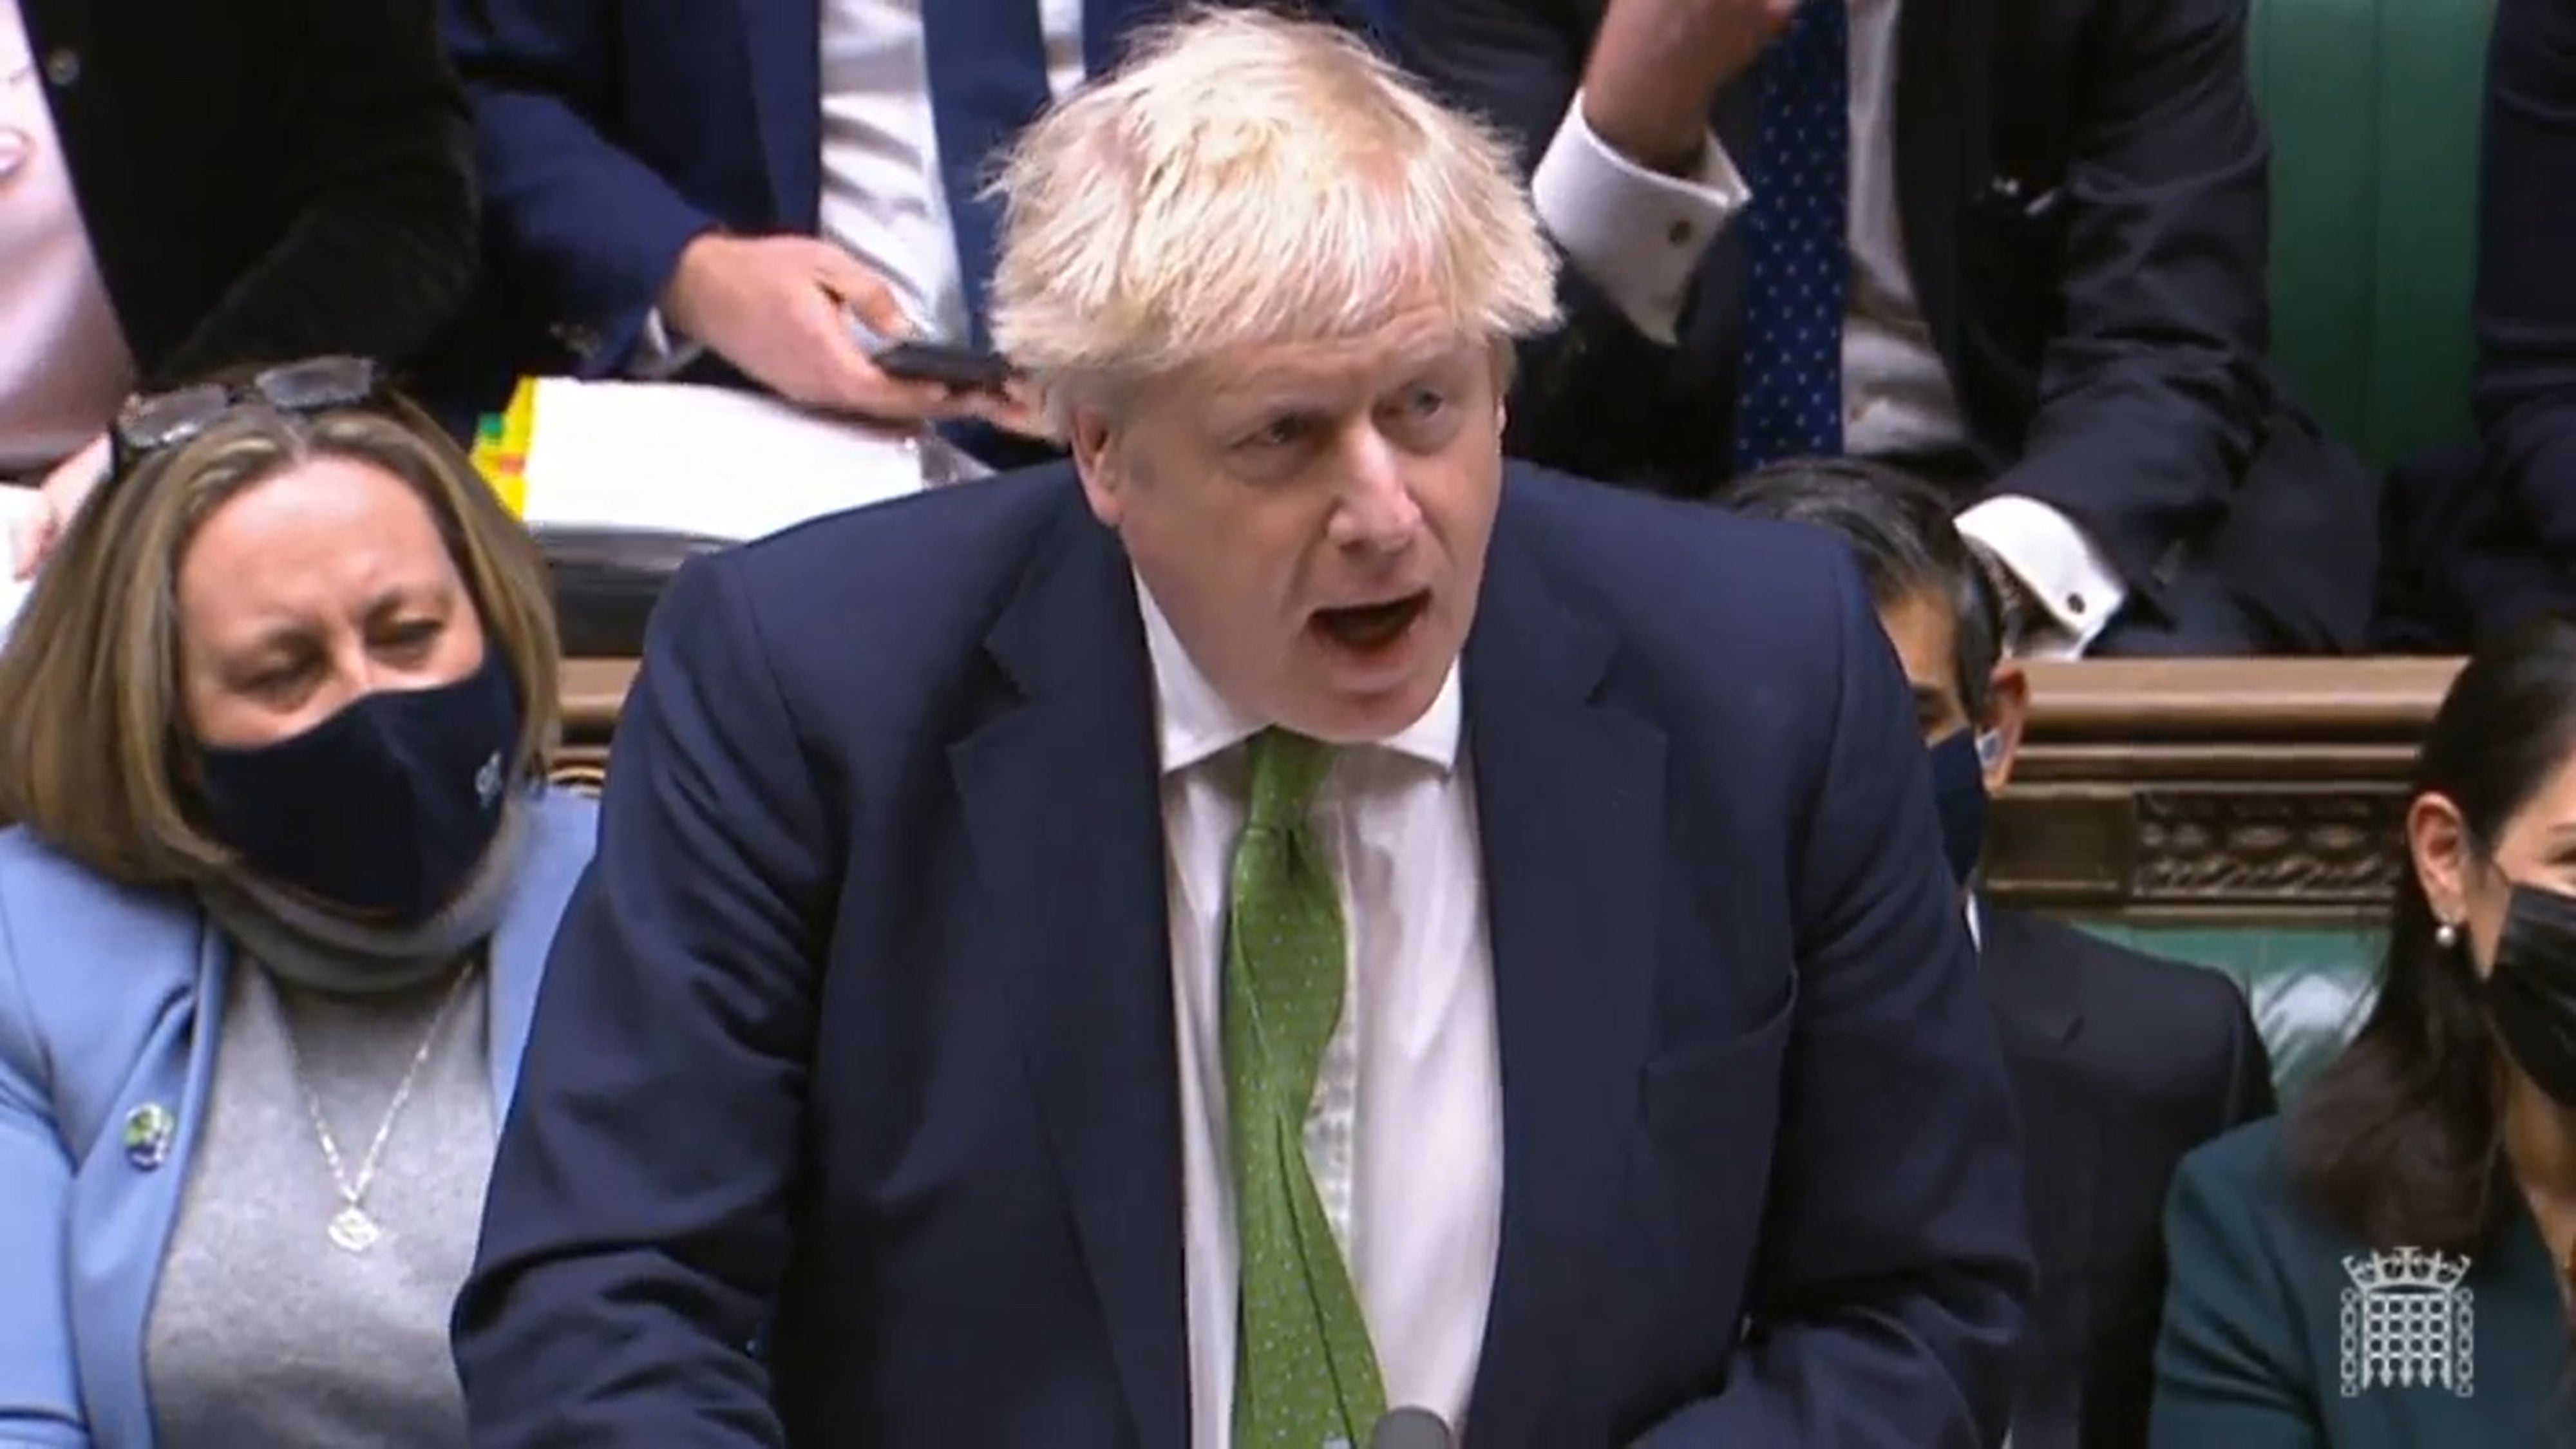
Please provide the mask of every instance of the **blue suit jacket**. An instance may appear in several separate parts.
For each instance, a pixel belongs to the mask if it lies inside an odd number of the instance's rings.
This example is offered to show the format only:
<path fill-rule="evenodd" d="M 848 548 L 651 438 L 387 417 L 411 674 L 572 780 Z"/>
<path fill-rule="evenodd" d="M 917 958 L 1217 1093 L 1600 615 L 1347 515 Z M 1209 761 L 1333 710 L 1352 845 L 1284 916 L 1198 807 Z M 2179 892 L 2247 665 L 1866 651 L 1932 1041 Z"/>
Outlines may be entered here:
<path fill-rule="evenodd" d="M 746 233 L 815 233 L 819 225 L 821 120 L 818 0 L 440 0 L 448 44 L 474 106 L 492 262 L 507 278 L 501 293 L 482 299 L 486 311 L 524 310 L 569 357 L 528 351 L 529 339 L 513 338 L 519 366 L 600 376 L 622 373 L 687 241 L 716 227 Z M 1087 71 L 1104 71 L 1134 28 L 1175 8 L 1176 0 L 1085 0 L 1083 35 Z M 971 196 L 982 186 L 984 155 L 943 144 L 940 163 L 948 196 Z M 1312 0 L 1317 12 L 1361 26 L 1378 0 Z M 969 287 L 980 287 L 980 263 L 969 265 Z"/>
<path fill-rule="evenodd" d="M 489 1199 L 481 1257 L 458 1310 L 458 1355 L 477 1449 L 567 1444 L 1182 1447 L 1188 1403 L 1177 1070 L 1151 671 L 1128 562 L 1057 465 L 837 516 L 689 565 L 665 596 L 619 731 L 598 855 L 566 916 Z M 2001 1432 L 2028 1275 L 2021 1185 L 2002 1065 L 1938 835 L 1907 691 L 1848 558 L 1821 535 L 1510 468 L 1462 679 L 1494 951 L 1506 1163 L 1498 1273 L 1466 1437 L 1482 1449 L 1619 1443 L 1965 1449 Z"/>
<path fill-rule="evenodd" d="M 144 1325 L 203 1119 L 232 953 L 184 895 L 119 887 L 15 829 L 0 834 L 0 1446 L 149 1449 L 155 1432 L 144 1377 Z M 596 808 L 586 798 L 552 791 L 537 800 L 520 877 L 491 946 L 489 1051 L 496 1108 L 507 1108 L 548 945 L 595 837 Z M 176 1118 L 163 1160 L 130 1154 L 123 1139 L 130 1116 L 150 1105 Z"/>

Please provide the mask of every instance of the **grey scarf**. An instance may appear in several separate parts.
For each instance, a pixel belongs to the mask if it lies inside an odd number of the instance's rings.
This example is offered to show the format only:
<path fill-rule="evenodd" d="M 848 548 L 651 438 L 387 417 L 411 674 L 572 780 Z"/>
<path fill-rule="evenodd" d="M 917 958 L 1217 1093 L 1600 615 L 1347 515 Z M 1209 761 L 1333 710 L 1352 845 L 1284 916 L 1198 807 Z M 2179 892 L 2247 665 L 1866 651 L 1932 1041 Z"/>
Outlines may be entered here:
<path fill-rule="evenodd" d="M 509 901 L 526 847 L 527 807 L 516 799 L 507 804 L 492 842 L 457 897 L 427 921 L 405 928 L 351 919 L 267 881 L 247 876 L 202 883 L 196 891 L 203 910 L 242 952 L 290 983 L 326 992 L 356 994 L 399 991 L 432 981 L 490 938 Z"/>

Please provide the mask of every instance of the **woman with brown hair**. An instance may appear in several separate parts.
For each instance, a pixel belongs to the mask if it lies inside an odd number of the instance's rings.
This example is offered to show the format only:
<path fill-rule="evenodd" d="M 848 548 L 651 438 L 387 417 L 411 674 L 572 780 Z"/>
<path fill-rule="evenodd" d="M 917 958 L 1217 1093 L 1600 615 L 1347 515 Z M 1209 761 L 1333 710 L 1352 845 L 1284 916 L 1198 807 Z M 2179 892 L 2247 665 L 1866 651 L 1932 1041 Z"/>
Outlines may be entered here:
<path fill-rule="evenodd" d="M 0 660 L 0 809 L 19 823 L 0 837 L 0 1441 L 135 1448 L 464 1444 L 464 1419 L 445 1340 L 449 1305 L 473 1252 L 488 1167 L 554 926 L 592 845 L 591 805 L 542 785 L 556 726 L 557 649 L 542 567 L 525 535 L 434 424 L 381 393 L 371 364 L 328 358 L 138 402 L 118 421 L 116 472 L 63 538 Z"/>
<path fill-rule="evenodd" d="M 2167 1217 L 2171 1270 L 2150 1436 L 2163 1449 L 2380 1449 L 2561 1445 L 2576 1428 L 2576 1400 L 2567 1396 L 2569 1263 L 2576 1262 L 2576 625 L 2548 618 L 2502 636 L 2472 659 L 2450 688 L 2423 741 L 2405 817 L 2406 864 L 2398 873 L 2383 976 L 2368 1022 L 2280 1121 L 2241 1129 L 2185 1160 Z"/>

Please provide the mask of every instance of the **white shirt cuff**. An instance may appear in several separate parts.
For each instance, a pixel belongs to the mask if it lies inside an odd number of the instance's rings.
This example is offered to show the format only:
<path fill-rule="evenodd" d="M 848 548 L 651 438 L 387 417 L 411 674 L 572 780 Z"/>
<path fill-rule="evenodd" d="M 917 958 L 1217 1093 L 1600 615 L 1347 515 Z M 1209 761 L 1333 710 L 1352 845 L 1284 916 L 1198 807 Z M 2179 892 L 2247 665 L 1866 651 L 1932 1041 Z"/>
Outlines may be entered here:
<path fill-rule="evenodd" d="M 2028 589 L 2045 616 L 2023 643 L 2022 654 L 2036 659 L 2070 659 L 2082 656 L 2126 600 L 2126 585 L 2105 554 L 2072 520 L 2052 506 L 2024 496 L 2003 495 L 1981 502 L 1960 515 L 1956 523 L 1962 534 L 1988 551 Z"/>
<path fill-rule="evenodd" d="M 704 350 L 704 344 L 678 337 L 665 321 L 657 306 L 647 314 L 628 371 L 633 378 L 646 381 L 664 381 L 688 367 Z"/>
<path fill-rule="evenodd" d="M 1658 344 L 1672 345 L 1692 275 L 1709 242 L 1748 199 L 1748 190 L 1713 133 L 1705 137 L 1697 172 L 1689 177 L 1665 176 L 1630 161 L 1599 138 L 1582 116 L 1583 96 L 1579 90 L 1531 179 L 1532 198 L 1543 223 L 1584 278 L 1602 291 L 1642 333 Z"/>

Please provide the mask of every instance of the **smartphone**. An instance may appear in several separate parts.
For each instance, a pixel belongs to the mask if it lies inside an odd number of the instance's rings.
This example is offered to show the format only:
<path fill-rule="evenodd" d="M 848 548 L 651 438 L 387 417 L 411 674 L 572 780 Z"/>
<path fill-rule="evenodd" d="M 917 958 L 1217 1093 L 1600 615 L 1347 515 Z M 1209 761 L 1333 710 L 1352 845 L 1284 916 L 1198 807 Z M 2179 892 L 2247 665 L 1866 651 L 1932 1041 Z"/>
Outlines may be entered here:
<path fill-rule="evenodd" d="M 1007 359 L 997 353 L 953 345 L 903 340 L 870 351 L 871 361 L 888 376 L 906 381 L 937 383 L 960 389 L 999 391 L 1016 373 Z"/>

